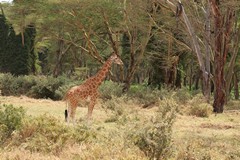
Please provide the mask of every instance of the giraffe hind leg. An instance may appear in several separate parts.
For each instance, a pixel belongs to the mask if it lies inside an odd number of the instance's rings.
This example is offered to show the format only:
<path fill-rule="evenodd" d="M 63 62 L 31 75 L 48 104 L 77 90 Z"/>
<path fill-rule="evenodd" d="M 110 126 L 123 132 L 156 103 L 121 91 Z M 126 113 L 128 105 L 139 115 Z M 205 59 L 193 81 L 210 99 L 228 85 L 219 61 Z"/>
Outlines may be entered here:
<path fill-rule="evenodd" d="M 70 120 L 71 117 L 69 116 L 73 113 L 70 112 L 72 112 L 71 110 L 71 106 L 68 106 L 68 111 L 67 109 L 68 114 L 67 115 L 67 121 L 69 126 Z"/>

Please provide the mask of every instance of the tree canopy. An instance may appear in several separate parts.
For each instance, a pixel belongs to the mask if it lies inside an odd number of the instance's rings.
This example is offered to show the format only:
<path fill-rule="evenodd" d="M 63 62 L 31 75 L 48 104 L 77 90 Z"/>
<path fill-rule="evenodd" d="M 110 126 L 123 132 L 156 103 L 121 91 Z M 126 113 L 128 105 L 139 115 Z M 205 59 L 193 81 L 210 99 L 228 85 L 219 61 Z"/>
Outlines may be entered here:
<path fill-rule="evenodd" d="M 0 72 L 9 72 L 15 75 L 40 74 L 51 74 L 56 77 L 63 74 L 70 76 L 78 76 L 82 80 L 97 72 L 98 68 L 113 51 L 120 56 L 124 63 L 124 67 L 114 66 L 109 78 L 123 83 L 123 92 L 127 92 L 133 83 L 139 83 L 159 88 L 167 87 L 172 89 L 186 87 L 190 90 L 200 89 L 209 103 L 212 91 L 214 94 L 214 111 L 218 113 L 223 111 L 223 106 L 228 100 L 234 87 L 235 98 L 239 97 L 238 87 L 240 74 L 239 65 L 239 58 L 240 14 L 239 9 L 240 3 L 236 0 L 225 1 L 207 0 L 188 1 L 160 0 L 79 0 L 66 1 L 62 0 L 15 0 L 10 4 L 1 4 L 2 13 L 0 15 Z"/>

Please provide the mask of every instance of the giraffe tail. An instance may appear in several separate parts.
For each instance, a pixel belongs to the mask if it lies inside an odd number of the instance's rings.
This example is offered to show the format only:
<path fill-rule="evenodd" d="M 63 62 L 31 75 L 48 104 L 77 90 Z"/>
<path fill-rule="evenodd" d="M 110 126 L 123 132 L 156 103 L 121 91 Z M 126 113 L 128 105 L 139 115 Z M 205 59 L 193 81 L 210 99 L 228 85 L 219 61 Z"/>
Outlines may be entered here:
<path fill-rule="evenodd" d="M 67 123 L 68 115 L 68 102 L 66 100 L 66 108 L 64 113 L 65 115 L 65 120 Z"/>

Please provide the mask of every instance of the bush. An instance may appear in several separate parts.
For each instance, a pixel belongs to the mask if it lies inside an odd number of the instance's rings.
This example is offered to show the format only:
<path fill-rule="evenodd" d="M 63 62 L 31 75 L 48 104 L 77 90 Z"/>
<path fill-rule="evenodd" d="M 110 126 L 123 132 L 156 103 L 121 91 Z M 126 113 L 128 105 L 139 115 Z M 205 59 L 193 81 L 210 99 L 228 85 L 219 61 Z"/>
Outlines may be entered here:
<path fill-rule="evenodd" d="M 77 126 L 74 128 L 70 128 L 64 124 L 63 125 L 60 121 L 53 117 L 48 115 L 43 115 L 36 118 L 28 119 L 25 120 L 21 128 L 15 133 L 9 146 L 17 146 L 17 147 L 21 146 L 30 151 L 35 152 L 48 153 L 52 153 L 56 155 L 60 153 L 66 144 L 69 144 L 80 143 L 96 137 L 96 136 L 95 132 L 89 129 L 88 127 L 84 126 Z"/>
<path fill-rule="evenodd" d="M 174 96 L 174 97 L 178 102 L 178 103 L 182 104 L 186 104 L 191 98 L 191 95 L 188 89 L 186 88 L 182 88 L 178 90 L 177 91 Z"/>
<path fill-rule="evenodd" d="M 210 152 L 212 151 L 207 150 L 205 145 L 204 147 L 203 144 L 205 142 L 200 141 L 202 140 L 196 141 L 192 139 L 190 142 L 186 142 L 180 147 L 182 147 L 180 151 L 177 154 L 177 155 L 176 159 L 181 160 L 211 160 L 212 158 Z M 205 148 L 205 150 L 201 149 L 204 148 Z"/>
<path fill-rule="evenodd" d="M 11 105 L 2 105 L 4 106 L 0 106 L 1 107 L 0 110 L 0 143 L 3 144 L 7 138 L 9 138 L 14 131 L 18 129 L 22 126 L 22 121 L 24 117 L 25 113 L 24 109 L 22 107 L 18 108 L 14 107 Z"/>
<path fill-rule="evenodd" d="M 240 101 L 238 100 L 230 100 L 226 105 L 225 109 L 228 110 L 240 110 Z"/>
<path fill-rule="evenodd" d="M 12 88 L 12 86 L 14 79 L 13 75 L 9 74 L 2 74 L 0 78 L 0 86 L 1 94 L 6 96 L 11 95 L 16 91 Z"/>
<path fill-rule="evenodd" d="M 130 98 L 136 99 L 136 100 L 142 104 L 144 104 L 152 102 L 156 102 L 160 99 L 162 98 L 159 96 L 162 96 L 161 91 L 157 89 L 153 89 L 149 87 L 141 85 L 132 85 L 130 88 L 129 92 L 127 93 L 127 97 Z"/>
<path fill-rule="evenodd" d="M 59 96 L 55 93 L 58 88 L 66 83 L 67 81 L 69 81 L 62 77 L 56 78 L 49 76 L 50 77 L 40 76 L 42 77 L 38 77 L 38 80 L 36 85 L 32 87 L 32 88 L 29 94 L 34 98 L 49 98 L 55 100 L 56 100 L 63 98 Z"/>
<path fill-rule="evenodd" d="M 119 124 L 126 124 L 127 119 L 124 107 L 120 104 L 123 104 L 121 103 L 122 99 L 120 98 L 113 97 L 112 99 L 107 101 L 102 105 L 104 109 L 107 109 L 112 111 L 113 115 L 112 115 L 108 118 L 105 120 L 105 123 L 117 122 Z"/>
<path fill-rule="evenodd" d="M 144 123 L 144 125 L 142 124 L 138 124 L 132 131 L 129 135 L 134 144 L 138 146 L 145 154 L 147 156 L 151 159 L 167 159 L 171 154 L 172 127 L 176 116 L 176 111 L 175 111 L 177 106 L 175 102 L 171 100 L 164 100 L 164 101 L 159 109 L 155 118 L 150 122 Z"/>
<path fill-rule="evenodd" d="M 194 105 L 190 107 L 190 109 L 189 114 L 194 116 L 201 117 L 209 117 L 211 115 L 212 111 L 212 106 L 210 104 L 206 103 L 202 103 L 198 105 Z"/>
<path fill-rule="evenodd" d="M 105 81 L 105 83 L 104 81 L 100 87 L 99 86 L 100 95 L 102 99 L 107 100 L 112 99 L 114 97 L 120 97 L 122 94 L 122 87 L 117 83 L 110 81 Z"/>
<path fill-rule="evenodd" d="M 0 86 L 1 94 L 7 96 L 11 95 L 16 96 L 24 95 L 35 98 L 49 98 L 55 100 L 63 99 L 62 98 L 64 94 L 60 92 L 59 88 L 71 82 L 70 79 L 66 78 L 65 76 L 61 76 L 57 78 L 53 78 L 52 76 L 35 76 L 31 75 L 27 76 L 21 76 L 15 77 L 10 74 L 1 74 L 0 79 Z"/>

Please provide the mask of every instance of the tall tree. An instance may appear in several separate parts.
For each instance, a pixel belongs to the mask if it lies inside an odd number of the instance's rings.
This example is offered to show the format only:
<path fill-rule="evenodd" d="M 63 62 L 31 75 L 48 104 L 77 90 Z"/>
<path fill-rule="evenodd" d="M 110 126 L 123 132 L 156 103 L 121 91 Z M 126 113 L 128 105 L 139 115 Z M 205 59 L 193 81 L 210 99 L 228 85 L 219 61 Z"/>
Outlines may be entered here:
<path fill-rule="evenodd" d="M 8 44 L 7 42 L 9 38 L 7 37 L 12 36 L 11 31 L 12 31 L 10 27 L 7 23 L 6 21 L 5 14 L 4 16 L 3 10 L 1 10 L 2 12 L 0 15 L 0 71 L 3 72 L 7 72 L 8 70 L 7 62 L 8 58 L 7 55 L 8 57 Z"/>
<path fill-rule="evenodd" d="M 125 92 L 129 90 L 132 80 L 139 66 L 142 62 L 145 54 L 147 45 L 152 35 L 152 32 L 151 32 L 153 24 L 148 14 L 149 8 L 151 8 L 153 4 L 148 1 L 135 0 L 133 1 L 124 1 L 124 21 L 123 30 L 124 30 L 126 35 L 125 35 L 129 41 L 125 41 L 124 43 L 128 43 L 129 45 L 128 62 L 125 62 L 127 66 L 125 80 L 124 78 L 124 83 L 123 92 Z"/>
<path fill-rule="evenodd" d="M 232 35 L 236 12 L 235 7 L 234 9 L 232 5 L 228 5 L 224 6 L 224 9 L 221 8 L 222 3 L 221 5 L 218 0 L 210 0 L 211 11 L 213 16 L 214 26 L 214 36 L 215 34 L 213 47 L 214 55 L 214 83 L 215 87 L 214 100 L 213 106 L 214 110 L 214 112 L 218 113 L 222 113 L 224 109 L 224 105 L 226 102 L 226 75 L 225 66 L 227 63 L 227 56 L 229 56 L 233 57 L 238 52 L 229 54 L 230 49 L 231 35 Z M 229 81 L 233 80 L 232 79 L 231 77 Z M 234 63 L 236 62 L 231 62 Z"/>

